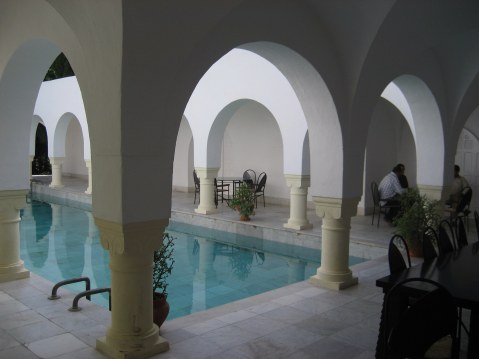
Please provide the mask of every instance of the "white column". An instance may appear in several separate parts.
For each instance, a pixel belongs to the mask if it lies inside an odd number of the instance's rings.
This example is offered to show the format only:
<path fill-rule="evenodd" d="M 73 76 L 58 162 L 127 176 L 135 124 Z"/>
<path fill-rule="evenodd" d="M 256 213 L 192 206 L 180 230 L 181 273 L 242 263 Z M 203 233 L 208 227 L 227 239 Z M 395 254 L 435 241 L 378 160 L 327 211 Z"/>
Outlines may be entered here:
<path fill-rule="evenodd" d="M 0 282 L 3 282 L 26 278 L 30 277 L 30 272 L 24 268 L 24 263 L 20 258 L 20 209 L 25 207 L 26 201 L 27 190 L 12 190 L 8 191 L 0 191 Z"/>
<path fill-rule="evenodd" d="M 353 276 L 349 266 L 349 241 L 351 217 L 356 214 L 359 199 L 347 199 L 335 198 L 313 197 L 316 208 L 317 215 L 322 218 L 322 236 L 321 259 L 321 266 L 317 269 L 317 274 L 311 277 L 309 282 L 315 285 L 336 290 L 342 289 L 358 284 L 358 278 Z"/>
<path fill-rule="evenodd" d="M 62 177 L 62 166 L 64 159 L 64 157 L 53 157 L 49 160 L 51 160 L 52 172 L 52 178 L 51 182 L 50 187 L 55 188 L 60 188 L 64 186 L 63 184 Z"/>
<path fill-rule="evenodd" d="M 85 192 L 85 194 L 91 194 L 92 192 L 92 171 L 91 160 L 85 160 L 85 163 L 88 170 L 88 187 Z"/>
<path fill-rule="evenodd" d="M 203 214 L 210 214 L 218 212 L 214 202 L 214 179 L 216 178 L 219 168 L 195 168 L 200 181 L 200 202 L 199 206 L 195 210 L 196 213 Z"/>
<path fill-rule="evenodd" d="M 308 188 L 310 185 L 310 175 L 285 175 L 287 184 L 290 188 L 290 217 L 287 223 L 283 225 L 285 228 L 289 228 L 299 230 L 311 229 L 313 227 L 307 218 L 307 200 Z"/>
<path fill-rule="evenodd" d="M 139 222 L 128 224 L 115 223 L 95 218 L 96 224 L 99 230 L 102 246 L 109 251 L 110 257 L 112 311 L 111 312 L 111 324 L 105 336 L 97 339 L 96 346 L 98 350 L 113 358 L 145 358 L 169 350 L 169 344 L 167 340 L 159 335 L 159 327 L 153 323 L 153 294 L 152 283 L 153 251 L 159 248 L 162 242 L 164 230 L 168 223 L 168 219 L 161 219 L 145 222 Z"/>

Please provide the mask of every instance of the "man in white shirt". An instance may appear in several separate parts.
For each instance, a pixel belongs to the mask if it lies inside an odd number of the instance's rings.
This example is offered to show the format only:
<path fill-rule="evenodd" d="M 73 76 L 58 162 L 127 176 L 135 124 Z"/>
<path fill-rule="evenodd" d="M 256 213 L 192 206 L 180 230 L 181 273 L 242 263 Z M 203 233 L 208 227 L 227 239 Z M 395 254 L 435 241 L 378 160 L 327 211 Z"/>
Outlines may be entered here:
<path fill-rule="evenodd" d="M 399 180 L 399 176 L 404 174 L 404 166 L 398 165 L 393 168 L 392 172 L 388 173 L 381 181 L 378 188 L 381 201 L 381 205 L 397 205 L 397 207 L 390 208 L 388 212 L 385 216 L 385 221 L 391 222 L 395 218 L 399 211 L 400 195 L 404 193 L 407 189 L 402 187 Z"/>

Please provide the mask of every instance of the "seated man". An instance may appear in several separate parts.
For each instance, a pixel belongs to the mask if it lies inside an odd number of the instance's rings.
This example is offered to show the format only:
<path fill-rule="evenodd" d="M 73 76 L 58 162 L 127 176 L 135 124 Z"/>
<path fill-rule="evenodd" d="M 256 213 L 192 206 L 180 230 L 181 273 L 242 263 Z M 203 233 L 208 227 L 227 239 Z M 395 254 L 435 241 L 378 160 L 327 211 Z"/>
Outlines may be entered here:
<path fill-rule="evenodd" d="M 398 165 L 393 168 L 392 172 L 388 173 L 382 180 L 379 185 L 378 189 L 381 200 L 381 205 L 398 205 L 398 208 L 390 208 L 388 212 L 385 216 L 385 220 L 391 223 L 397 215 L 399 211 L 400 197 L 407 189 L 402 187 L 399 180 L 399 176 L 404 174 L 404 166 Z"/>
<path fill-rule="evenodd" d="M 449 200 L 445 202 L 453 208 L 456 208 L 460 201 L 462 197 L 462 193 L 465 187 L 470 187 L 468 182 L 465 178 L 460 175 L 460 168 L 457 164 L 454 167 L 454 179 L 451 186 L 451 190 Z"/>

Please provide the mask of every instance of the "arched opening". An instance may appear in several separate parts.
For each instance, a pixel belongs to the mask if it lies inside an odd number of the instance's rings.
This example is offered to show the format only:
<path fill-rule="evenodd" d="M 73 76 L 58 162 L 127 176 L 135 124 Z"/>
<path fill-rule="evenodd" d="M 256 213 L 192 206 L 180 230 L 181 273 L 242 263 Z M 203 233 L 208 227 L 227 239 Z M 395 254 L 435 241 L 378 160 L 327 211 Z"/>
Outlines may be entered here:
<path fill-rule="evenodd" d="M 46 128 L 43 124 L 39 123 L 36 130 L 35 137 L 35 147 L 34 158 L 31 165 L 32 167 L 32 175 L 51 175 L 51 166 L 50 161 L 48 155 L 48 138 Z"/>

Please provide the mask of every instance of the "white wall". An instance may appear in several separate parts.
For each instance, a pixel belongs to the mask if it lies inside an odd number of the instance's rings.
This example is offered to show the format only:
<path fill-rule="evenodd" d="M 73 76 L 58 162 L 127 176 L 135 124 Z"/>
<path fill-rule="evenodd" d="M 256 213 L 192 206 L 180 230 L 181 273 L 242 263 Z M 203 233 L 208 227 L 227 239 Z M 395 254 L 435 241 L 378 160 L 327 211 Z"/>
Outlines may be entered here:
<path fill-rule="evenodd" d="M 84 177 L 88 178 L 88 171 L 83 154 L 84 152 L 84 141 L 81 127 L 76 118 L 73 118 L 70 122 L 66 134 L 66 139 L 65 158 L 63 164 L 63 174 L 76 177 Z"/>

